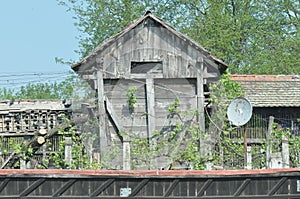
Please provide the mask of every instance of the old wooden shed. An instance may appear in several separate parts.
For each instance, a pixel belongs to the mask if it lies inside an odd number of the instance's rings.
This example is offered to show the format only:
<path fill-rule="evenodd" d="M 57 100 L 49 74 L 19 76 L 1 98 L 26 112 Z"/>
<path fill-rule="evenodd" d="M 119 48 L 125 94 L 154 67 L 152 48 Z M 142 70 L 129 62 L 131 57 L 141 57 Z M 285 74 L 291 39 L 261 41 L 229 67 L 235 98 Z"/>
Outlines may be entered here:
<path fill-rule="evenodd" d="M 209 96 L 209 84 L 219 80 L 221 73 L 228 67 L 225 63 L 213 56 L 201 46 L 184 35 L 178 32 L 172 27 L 148 11 L 145 15 L 133 22 L 122 31 L 98 47 L 89 55 L 73 66 L 73 70 L 81 77 L 87 80 L 93 89 L 97 91 L 97 95 L 99 110 L 99 122 L 100 148 L 103 152 L 107 145 L 110 145 L 113 138 L 120 138 L 123 144 L 123 169 L 130 168 L 125 160 L 129 149 L 130 134 L 138 134 L 143 137 L 150 137 L 155 132 L 162 132 L 167 128 L 176 124 L 176 118 L 171 121 L 168 120 L 169 110 L 168 108 L 177 98 L 180 103 L 179 107 L 181 111 L 194 110 L 198 110 L 199 113 L 196 119 L 199 123 L 199 127 L 200 131 L 205 131 L 205 124 L 204 107 L 207 102 L 206 100 Z"/>

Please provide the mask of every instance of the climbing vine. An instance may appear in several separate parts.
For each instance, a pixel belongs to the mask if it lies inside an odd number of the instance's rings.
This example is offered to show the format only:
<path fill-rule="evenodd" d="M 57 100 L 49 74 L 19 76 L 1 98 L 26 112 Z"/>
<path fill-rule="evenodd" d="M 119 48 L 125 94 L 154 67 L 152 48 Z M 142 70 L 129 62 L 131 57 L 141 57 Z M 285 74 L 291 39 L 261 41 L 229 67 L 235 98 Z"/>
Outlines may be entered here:
<path fill-rule="evenodd" d="M 136 93 L 137 89 L 136 87 L 132 87 L 128 89 L 127 92 L 128 104 L 129 110 L 132 114 L 133 113 L 135 109 L 135 105 L 137 101 Z"/>

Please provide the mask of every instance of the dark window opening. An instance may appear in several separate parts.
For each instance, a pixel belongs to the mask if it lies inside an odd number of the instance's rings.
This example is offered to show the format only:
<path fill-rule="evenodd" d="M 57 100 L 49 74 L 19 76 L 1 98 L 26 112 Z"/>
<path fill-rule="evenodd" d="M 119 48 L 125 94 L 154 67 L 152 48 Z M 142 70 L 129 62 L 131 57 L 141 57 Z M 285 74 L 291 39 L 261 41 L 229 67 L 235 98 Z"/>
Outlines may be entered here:
<path fill-rule="evenodd" d="M 132 62 L 131 65 L 131 73 L 139 74 L 146 73 L 162 73 L 162 67 L 163 69 L 162 62 Z"/>

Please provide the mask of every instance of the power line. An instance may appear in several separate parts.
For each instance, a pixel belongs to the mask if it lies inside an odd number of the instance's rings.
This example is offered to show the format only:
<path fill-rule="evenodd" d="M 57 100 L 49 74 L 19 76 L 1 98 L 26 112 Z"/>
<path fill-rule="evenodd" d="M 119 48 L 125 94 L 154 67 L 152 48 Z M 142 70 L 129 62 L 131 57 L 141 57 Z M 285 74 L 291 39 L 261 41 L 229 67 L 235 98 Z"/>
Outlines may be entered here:
<path fill-rule="evenodd" d="M 32 73 L 24 73 L 14 74 L 16 73 L 11 74 L 7 73 L 8 74 L 1 74 L 0 77 L 0 88 L 3 87 L 11 89 L 16 89 L 20 87 L 21 85 L 25 85 L 31 83 L 31 84 L 40 83 L 51 83 L 60 82 L 64 80 L 69 77 L 73 77 L 74 73 L 68 72 L 36 72 Z"/>
<path fill-rule="evenodd" d="M 22 81 L 31 80 L 29 81 L 36 79 L 54 78 L 60 79 L 60 78 L 68 76 L 73 76 L 69 74 L 62 74 L 58 76 L 59 75 L 52 75 L 48 74 L 50 75 L 34 76 L 19 77 L 11 78 L 2 78 L 1 77 L 0 82 L 6 83 L 5 82 L 9 83 L 10 82 L 18 81 Z"/>
<path fill-rule="evenodd" d="M 18 77 L 33 76 L 37 76 L 50 75 L 65 74 L 71 74 L 71 72 L 35 72 L 31 73 L 20 73 L 18 74 L 14 73 L 10 74 L 8 73 L 0 75 L 0 78 L 11 77 Z"/>

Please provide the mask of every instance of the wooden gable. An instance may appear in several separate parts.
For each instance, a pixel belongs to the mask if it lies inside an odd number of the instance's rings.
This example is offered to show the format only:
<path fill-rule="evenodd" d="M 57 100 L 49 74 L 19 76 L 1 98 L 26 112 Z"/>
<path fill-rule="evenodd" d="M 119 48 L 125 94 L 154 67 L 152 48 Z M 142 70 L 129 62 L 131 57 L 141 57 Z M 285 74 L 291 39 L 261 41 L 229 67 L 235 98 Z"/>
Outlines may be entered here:
<path fill-rule="evenodd" d="M 148 13 L 129 26 L 121 32 L 96 49 L 88 56 L 73 66 L 73 70 L 82 75 L 90 74 L 95 70 L 103 70 L 103 79 L 130 78 L 143 78 L 150 74 L 155 78 L 195 78 L 197 73 L 197 63 L 200 59 L 204 61 L 204 65 L 203 78 L 212 81 L 219 79 L 220 74 L 227 68 L 226 64 L 212 55 L 202 47 L 190 39 L 174 30 L 173 28 L 165 23 L 161 20 L 150 13 Z"/>

